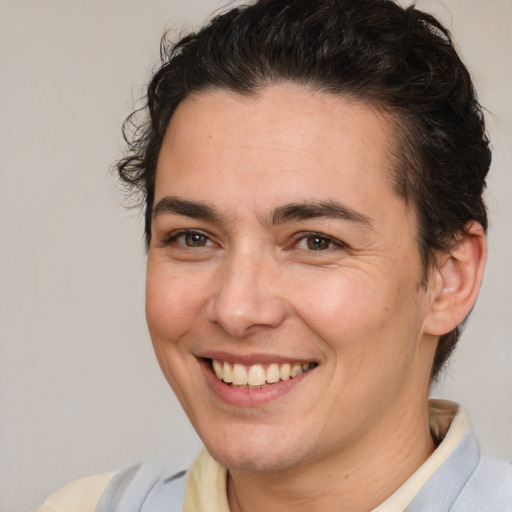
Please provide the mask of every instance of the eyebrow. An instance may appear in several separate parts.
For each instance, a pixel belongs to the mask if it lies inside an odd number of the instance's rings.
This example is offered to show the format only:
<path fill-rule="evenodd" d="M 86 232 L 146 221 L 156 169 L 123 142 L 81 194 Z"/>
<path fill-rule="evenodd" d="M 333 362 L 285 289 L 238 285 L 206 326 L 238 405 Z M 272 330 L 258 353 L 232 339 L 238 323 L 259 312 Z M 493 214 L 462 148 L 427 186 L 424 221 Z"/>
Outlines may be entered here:
<path fill-rule="evenodd" d="M 373 220 L 369 217 L 337 201 L 331 200 L 326 202 L 298 203 L 293 203 L 280 206 L 271 212 L 268 217 L 270 225 L 278 225 L 297 220 L 302 220 L 318 218 L 330 218 L 346 220 L 356 223 L 368 228 L 373 228 Z M 212 206 L 204 203 L 183 199 L 171 196 L 166 196 L 159 201 L 155 206 L 152 213 L 153 218 L 163 214 L 174 214 L 214 222 L 220 222 L 222 218 L 221 214 Z"/>
<path fill-rule="evenodd" d="M 214 207 L 206 204 L 170 196 L 167 196 L 162 199 L 154 206 L 152 214 L 153 218 L 163 214 L 175 214 L 197 219 L 200 219 L 215 222 L 219 222 L 221 217 Z"/>
<path fill-rule="evenodd" d="M 271 223 L 275 225 L 295 220 L 301 220 L 325 217 L 330 218 L 346 220 L 356 223 L 368 228 L 373 228 L 373 220 L 369 217 L 337 201 L 331 200 L 324 202 L 302 203 L 295 203 L 281 206 L 275 209 L 271 215 Z"/>

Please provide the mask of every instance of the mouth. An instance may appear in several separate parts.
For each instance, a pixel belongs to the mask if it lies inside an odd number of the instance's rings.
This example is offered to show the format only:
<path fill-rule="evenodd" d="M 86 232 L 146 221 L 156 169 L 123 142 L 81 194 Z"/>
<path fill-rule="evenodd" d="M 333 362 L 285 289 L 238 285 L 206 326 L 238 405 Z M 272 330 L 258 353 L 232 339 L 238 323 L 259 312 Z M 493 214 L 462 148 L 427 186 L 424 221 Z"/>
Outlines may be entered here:
<path fill-rule="evenodd" d="M 282 382 L 294 379 L 315 368 L 318 364 L 314 362 L 293 362 L 261 364 L 248 365 L 230 362 L 217 359 L 210 359 L 209 362 L 211 368 L 218 380 L 231 387 L 246 389 L 262 389 L 276 384 Z"/>

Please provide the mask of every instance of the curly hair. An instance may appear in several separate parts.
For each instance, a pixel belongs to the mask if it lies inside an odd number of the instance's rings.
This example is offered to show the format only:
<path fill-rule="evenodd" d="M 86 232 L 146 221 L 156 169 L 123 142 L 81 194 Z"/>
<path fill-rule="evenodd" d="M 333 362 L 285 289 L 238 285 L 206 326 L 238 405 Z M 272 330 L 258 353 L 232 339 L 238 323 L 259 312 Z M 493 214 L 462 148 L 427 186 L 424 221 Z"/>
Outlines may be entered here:
<path fill-rule="evenodd" d="M 391 0 L 259 0 L 252 4 L 236 7 L 218 16 L 196 33 L 190 33 L 173 45 L 164 35 L 161 45 L 162 64 L 149 83 L 143 121 L 139 122 L 139 110 L 126 119 L 123 129 L 129 152 L 116 166 L 121 180 L 130 190 L 138 191 L 145 210 L 145 232 L 147 245 L 150 240 L 157 160 L 167 126 L 176 108 L 187 96 L 209 89 L 227 89 L 242 95 L 253 95 L 270 83 L 289 81 L 323 92 L 347 96 L 390 113 L 395 123 L 396 139 L 393 154 L 394 166 L 393 185 L 398 196 L 415 208 L 418 220 L 417 238 L 424 268 L 424 281 L 438 251 L 449 251 L 454 242 L 465 230 L 469 221 L 477 221 L 487 230 L 487 215 L 483 197 L 491 156 L 482 112 L 468 71 L 456 52 L 449 32 L 436 18 L 411 6 L 404 9 Z M 431 376 L 435 378 L 453 350 L 462 330 L 461 326 L 440 337 Z"/>

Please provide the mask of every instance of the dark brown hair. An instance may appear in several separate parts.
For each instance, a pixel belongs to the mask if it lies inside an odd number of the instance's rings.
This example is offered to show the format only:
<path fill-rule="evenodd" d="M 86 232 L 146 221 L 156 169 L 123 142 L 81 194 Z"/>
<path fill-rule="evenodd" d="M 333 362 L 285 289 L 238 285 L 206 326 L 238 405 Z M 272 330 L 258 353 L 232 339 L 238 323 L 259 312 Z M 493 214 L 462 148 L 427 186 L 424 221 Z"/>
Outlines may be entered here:
<path fill-rule="evenodd" d="M 227 89 L 243 95 L 252 95 L 269 83 L 292 81 L 323 92 L 348 96 L 389 112 L 395 120 L 396 136 L 394 185 L 396 193 L 416 209 L 418 220 L 418 241 L 426 275 L 437 251 L 449 251 L 452 244 L 465 230 L 469 221 L 477 221 L 487 230 L 487 215 L 482 196 L 491 158 L 482 112 L 468 71 L 458 56 L 448 31 L 433 17 L 412 7 L 404 9 L 391 0 L 260 0 L 250 5 L 234 8 L 214 18 L 208 25 L 172 44 L 164 37 L 161 47 L 162 65 L 154 75 L 148 88 L 146 118 L 139 123 L 139 110 L 125 121 L 124 130 L 129 152 L 117 165 L 121 180 L 129 188 L 140 192 L 145 208 L 145 241 L 150 242 L 152 212 L 157 161 L 165 131 L 176 107 L 190 94 L 213 88 Z M 460 334 L 460 327 L 440 338 L 431 375 L 436 376 L 453 349 Z"/>

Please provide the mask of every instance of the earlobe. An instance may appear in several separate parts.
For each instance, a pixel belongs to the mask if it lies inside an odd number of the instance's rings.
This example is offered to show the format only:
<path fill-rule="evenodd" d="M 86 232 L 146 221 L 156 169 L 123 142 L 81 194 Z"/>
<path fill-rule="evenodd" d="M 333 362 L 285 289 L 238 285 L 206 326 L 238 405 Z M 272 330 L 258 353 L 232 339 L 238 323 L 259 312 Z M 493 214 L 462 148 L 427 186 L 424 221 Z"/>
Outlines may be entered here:
<path fill-rule="evenodd" d="M 472 222 L 467 225 L 466 233 L 462 235 L 450 252 L 439 255 L 436 267 L 431 274 L 431 300 L 430 309 L 424 324 L 424 333 L 437 336 L 448 333 L 461 323 L 471 310 L 476 300 L 481 283 L 486 259 L 487 248 L 485 234 L 481 225 L 476 222 Z"/>

